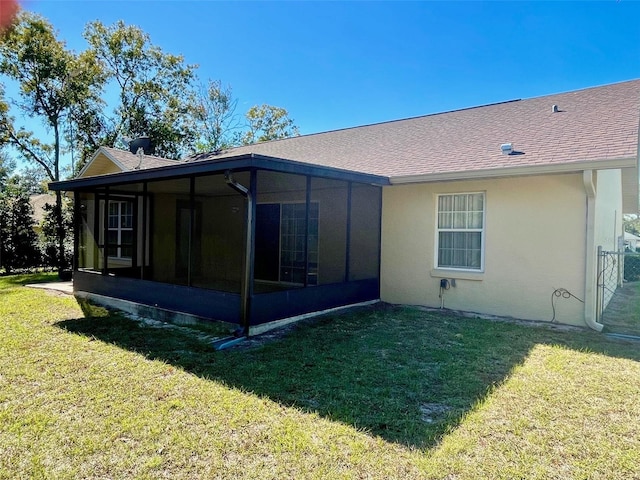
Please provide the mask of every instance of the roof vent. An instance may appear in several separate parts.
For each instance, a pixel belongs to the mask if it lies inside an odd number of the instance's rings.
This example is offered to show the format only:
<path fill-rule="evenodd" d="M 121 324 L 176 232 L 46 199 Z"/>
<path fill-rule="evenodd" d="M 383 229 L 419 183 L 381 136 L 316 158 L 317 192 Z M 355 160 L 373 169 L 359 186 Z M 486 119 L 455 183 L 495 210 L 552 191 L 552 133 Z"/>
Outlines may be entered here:
<path fill-rule="evenodd" d="M 513 151 L 513 147 L 512 143 L 504 143 L 506 144 L 501 144 L 500 147 L 502 154 L 507 155 L 511 154 Z"/>
<path fill-rule="evenodd" d="M 152 155 L 154 150 L 152 145 L 151 140 L 148 136 L 142 136 L 144 137 L 139 137 L 129 142 L 129 149 L 132 154 L 137 154 L 138 149 L 142 148 L 145 155 Z"/>
<path fill-rule="evenodd" d="M 553 104 L 555 105 L 552 106 L 552 113 L 556 113 L 560 111 L 558 105 Z"/>

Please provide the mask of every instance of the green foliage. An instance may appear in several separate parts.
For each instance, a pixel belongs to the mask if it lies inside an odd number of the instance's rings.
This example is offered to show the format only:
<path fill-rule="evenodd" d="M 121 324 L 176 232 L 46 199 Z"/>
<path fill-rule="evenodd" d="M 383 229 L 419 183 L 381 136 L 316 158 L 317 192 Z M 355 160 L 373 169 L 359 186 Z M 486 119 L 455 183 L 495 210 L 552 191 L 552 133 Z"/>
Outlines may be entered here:
<path fill-rule="evenodd" d="M 81 109 L 83 105 L 98 102 L 96 94 L 103 81 L 99 66 L 92 55 L 84 54 L 77 55 L 67 50 L 64 43 L 58 39 L 51 24 L 38 15 L 23 11 L 19 15 L 16 22 L 0 39 L 0 74 L 18 83 L 20 90 L 19 98 L 8 101 L 3 99 L 4 92 L 0 90 L 0 142 L 11 145 L 26 161 L 36 165 L 44 171 L 50 181 L 60 180 L 63 130 L 74 110 Z M 15 118 L 10 115 L 10 105 L 24 117 L 41 119 L 48 131 L 47 140 L 36 137 L 34 133 L 16 125 Z M 65 234 L 62 215 L 56 217 L 59 259 L 58 266 L 62 269 L 65 263 L 64 240 Z M 58 196 L 58 213 L 63 210 Z"/>
<path fill-rule="evenodd" d="M 283 108 L 267 105 L 253 106 L 246 112 L 244 125 L 236 111 L 237 100 L 233 98 L 231 86 L 224 86 L 220 80 L 210 81 L 206 88 L 202 88 L 199 96 L 194 116 L 199 134 L 199 139 L 196 145 L 197 151 L 217 151 L 237 146 L 289 137 L 299 134 L 298 128 L 288 116 L 288 112 Z"/>
<path fill-rule="evenodd" d="M 29 196 L 27 188 L 20 181 L 20 177 L 11 177 L 5 183 L 3 188 L 0 192 L 0 265 L 7 273 L 17 269 L 25 269 L 40 266 L 40 255 L 37 236 L 34 230 L 33 210 L 29 202 Z"/>
<path fill-rule="evenodd" d="M 640 217 L 637 215 L 623 215 L 623 227 L 624 231 L 635 235 L 640 237 Z"/>
<path fill-rule="evenodd" d="M 216 151 L 226 149 L 241 144 L 241 131 L 242 127 L 239 117 L 236 113 L 237 100 L 233 98 L 231 86 L 224 86 L 220 80 L 210 80 L 206 87 L 201 87 L 194 115 L 200 138 L 196 144 L 197 151 Z"/>
<path fill-rule="evenodd" d="M 35 166 L 29 166 L 22 169 L 20 173 L 21 181 L 27 190 L 31 195 L 48 193 L 48 178 L 42 169 Z"/>
<path fill-rule="evenodd" d="M 286 109 L 264 104 L 263 105 L 251 107 L 245 116 L 248 123 L 248 131 L 245 133 L 242 141 L 245 145 L 272 140 L 285 138 L 299 135 L 299 131 L 293 120 L 289 118 L 288 113 Z"/>
<path fill-rule="evenodd" d="M 150 136 L 157 155 L 169 158 L 178 158 L 186 151 L 192 149 L 195 138 L 192 116 L 195 107 L 192 84 L 196 65 L 185 65 L 183 57 L 166 53 L 150 42 L 149 35 L 136 26 L 127 25 L 120 21 L 107 27 L 98 20 L 86 25 L 84 36 L 89 44 L 87 52 L 100 66 L 107 82 L 106 86 L 115 88 L 118 93 L 118 104 L 107 114 L 100 103 L 94 103 L 84 110 L 77 113 L 78 135 L 85 156 L 101 145 L 126 147 L 127 140 L 142 136 Z"/>
<path fill-rule="evenodd" d="M 624 280 L 629 282 L 634 281 L 640 280 L 640 254 L 637 255 L 633 254 L 626 254 L 624 257 Z"/>
<path fill-rule="evenodd" d="M 59 236 L 57 222 L 59 208 L 57 204 L 51 204 L 47 203 L 44 207 L 45 213 L 41 226 L 41 234 L 40 243 L 42 251 L 42 259 L 43 265 L 52 267 L 59 266 L 61 257 L 59 245 Z M 62 204 L 61 216 L 63 220 L 63 234 L 64 250 L 63 248 L 64 261 L 62 268 L 67 268 L 72 264 L 73 241 L 73 202 L 63 199 Z"/>
<path fill-rule="evenodd" d="M 9 102 L 2 101 L 3 106 L 0 110 L 0 125 L 4 131 L 4 141 L 12 145 L 26 161 L 33 162 L 42 167 L 51 181 L 59 180 L 61 137 L 64 122 L 73 108 L 81 104 L 94 95 L 96 83 L 100 81 L 98 66 L 89 55 L 77 55 L 67 50 L 63 42 L 56 38 L 52 25 L 41 16 L 23 11 L 18 18 L 18 22 L 0 39 L 0 73 L 10 79 L 19 83 L 20 97 Z M 9 115 L 9 104 L 26 117 L 36 117 L 42 119 L 52 136 L 48 141 L 43 141 L 23 127 L 18 128 L 14 118 Z"/>
<path fill-rule="evenodd" d="M 15 168 L 15 162 L 10 159 L 2 150 L 0 145 L 0 191 L 2 191 L 11 173 Z"/>

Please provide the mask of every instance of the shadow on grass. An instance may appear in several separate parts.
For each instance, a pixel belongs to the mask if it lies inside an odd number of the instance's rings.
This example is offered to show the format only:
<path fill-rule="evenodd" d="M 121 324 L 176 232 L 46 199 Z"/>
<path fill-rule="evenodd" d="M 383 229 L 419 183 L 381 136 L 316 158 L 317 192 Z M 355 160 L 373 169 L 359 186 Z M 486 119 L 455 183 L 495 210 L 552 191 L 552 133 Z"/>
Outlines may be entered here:
<path fill-rule="evenodd" d="M 188 332 L 148 328 L 114 313 L 85 311 L 89 318 L 62 321 L 57 326 L 70 332 L 98 339 L 161 361 L 170 363 L 196 375 L 269 398 L 275 401 L 354 426 L 389 441 L 419 448 L 432 447 L 444 433 L 458 425 L 465 413 L 508 376 L 513 367 L 523 362 L 533 346 L 542 343 L 563 345 L 570 349 L 599 351 L 639 359 L 632 347 L 610 342 L 594 333 L 578 330 L 567 332 L 510 323 L 468 319 L 447 314 L 381 305 L 345 314 L 333 315 L 304 322 L 267 341 L 251 340 L 249 346 L 218 352 Z"/>

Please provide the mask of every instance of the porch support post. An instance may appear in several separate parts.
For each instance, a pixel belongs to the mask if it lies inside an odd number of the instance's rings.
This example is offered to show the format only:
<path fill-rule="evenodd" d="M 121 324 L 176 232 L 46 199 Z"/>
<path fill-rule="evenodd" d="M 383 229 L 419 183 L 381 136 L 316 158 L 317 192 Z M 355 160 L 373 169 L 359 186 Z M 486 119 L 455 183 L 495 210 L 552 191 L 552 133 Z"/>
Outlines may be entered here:
<path fill-rule="evenodd" d="M 384 192 L 383 187 L 378 187 L 379 189 L 378 206 L 379 216 L 377 225 L 378 229 L 377 254 L 378 269 L 377 273 L 378 283 L 378 296 L 381 297 L 381 279 L 382 245 L 383 239 L 382 234 L 383 234 L 382 230 L 383 224 L 382 220 L 383 208 L 383 198 Z"/>
<path fill-rule="evenodd" d="M 345 261 L 345 277 L 344 281 L 347 282 L 349 281 L 350 271 L 350 259 L 351 219 L 352 190 L 352 182 L 348 182 L 347 199 L 347 216 L 346 220 L 347 224 L 346 229 L 346 238 Z"/>
<path fill-rule="evenodd" d="M 109 242 L 108 238 L 109 212 L 109 186 L 105 186 L 105 199 L 103 219 L 103 268 L 102 272 L 104 276 L 108 274 L 108 254 Z"/>
<path fill-rule="evenodd" d="M 189 208 L 190 213 L 189 228 L 188 251 L 187 286 L 192 287 L 193 258 L 193 244 L 195 237 L 195 178 L 193 175 L 190 179 Z"/>
<path fill-rule="evenodd" d="M 256 219 L 257 199 L 257 170 L 250 170 L 250 187 L 249 195 L 247 199 L 247 209 L 251 211 L 247 213 L 247 246 L 248 252 L 246 255 L 248 265 L 245 269 L 247 277 L 246 280 L 247 285 L 246 330 L 246 335 L 249 335 L 249 327 L 251 319 L 251 307 L 254 294 L 254 276 L 255 254 Z"/>
<path fill-rule="evenodd" d="M 310 223 L 310 216 L 311 194 L 311 177 L 307 175 L 306 180 L 305 203 L 305 224 L 304 251 L 304 287 L 308 287 L 308 246 Z"/>
<path fill-rule="evenodd" d="M 254 220 L 256 209 L 256 193 L 257 181 L 255 169 L 250 171 L 250 184 L 249 188 L 245 187 L 234 180 L 231 171 L 225 171 L 225 181 L 231 188 L 246 198 L 246 214 L 245 237 L 244 254 L 242 266 L 241 287 L 241 315 L 242 336 L 249 336 L 249 327 L 251 319 L 251 299 L 253 295 L 253 265 L 255 256 L 254 252 L 255 224 Z"/>
<path fill-rule="evenodd" d="M 141 250 L 142 254 L 140 262 L 140 278 L 145 280 L 145 267 L 147 255 L 147 220 L 148 222 L 147 214 L 148 202 L 147 198 L 148 190 L 148 183 L 143 181 L 142 214 L 142 234 L 141 236 L 142 246 Z"/>
<path fill-rule="evenodd" d="M 94 248 L 92 248 L 92 266 L 94 270 L 98 271 L 99 261 L 100 228 L 101 228 L 99 221 L 100 219 L 100 196 L 98 192 L 94 190 L 93 192 L 93 228 L 94 244 Z"/>
<path fill-rule="evenodd" d="M 80 199 L 80 195 L 79 191 L 74 191 L 73 225 L 74 232 L 73 249 L 72 267 L 72 271 L 77 271 L 79 266 L 79 243 L 80 229 L 82 220 L 81 216 Z"/>
<path fill-rule="evenodd" d="M 136 226 L 138 221 L 139 211 L 139 197 L 136 193 L 133 198 L 132 202 L 133 212 L 132 224 L 133 230 L 132 243 L 131 266 L 131 271 L 133 274 L 138 263 L 138 248 L 139 242 L 137 234 L 137 230 Z"/>

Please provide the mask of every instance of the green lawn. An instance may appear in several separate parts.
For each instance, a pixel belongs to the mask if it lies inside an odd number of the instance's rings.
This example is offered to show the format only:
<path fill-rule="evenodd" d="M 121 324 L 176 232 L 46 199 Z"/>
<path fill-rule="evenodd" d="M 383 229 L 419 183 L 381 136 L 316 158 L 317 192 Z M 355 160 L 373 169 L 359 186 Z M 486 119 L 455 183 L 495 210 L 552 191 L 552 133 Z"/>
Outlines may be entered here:
<path fill-rule="evenodd" d="M 378 307 L 301 323 L 279 338 L 217 353 L 203 339 L 202 330 L 151 328 L 97 308 L 86 318 L 74 299 L 20 286 L 26 282 L 46 277 L 3 277 L 0 283 L 0 479 L 33 478 L 274 478 L 447 478 L 451 479 L 512 478 L 640 478 L 640 344 L 608 340 L 597 333 L 464 318 L 406 308 Z"/>

